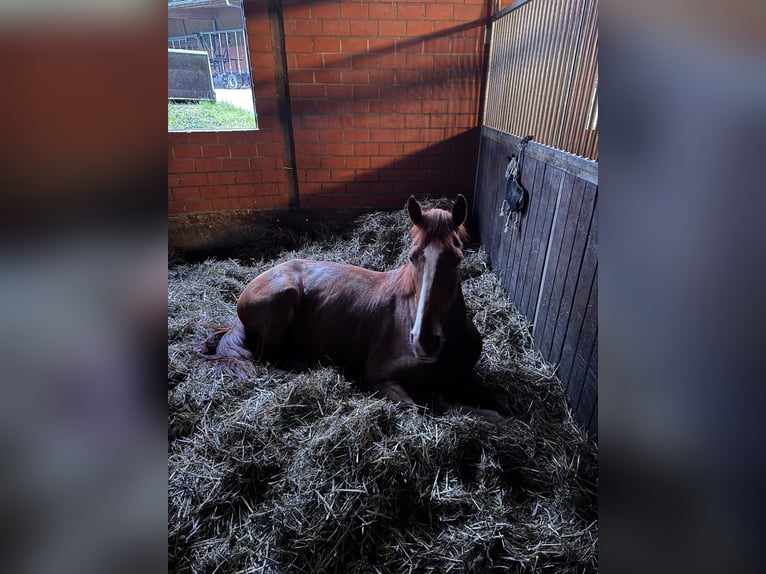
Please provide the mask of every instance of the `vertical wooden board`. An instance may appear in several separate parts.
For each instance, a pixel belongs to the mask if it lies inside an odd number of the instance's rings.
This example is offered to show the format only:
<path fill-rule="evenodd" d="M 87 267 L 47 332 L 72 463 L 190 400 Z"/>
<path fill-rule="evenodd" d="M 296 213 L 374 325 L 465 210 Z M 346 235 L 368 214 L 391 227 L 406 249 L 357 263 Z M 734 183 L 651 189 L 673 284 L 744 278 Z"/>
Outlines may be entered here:
<path fill-rule="evenodd" d="M 482 136 L 482 156 L 480 160 L 482 167 L 480 184 L 483 204 L 482 219 L 480 223 L 482 243 L 489 256 L 493 268 L 495 268 L 497 255 L 495 247 L 496 223 L 492 215 L 494 213 L 497 195 L 495 183 L 497 167 L 496 162 L 498 144 L 489 138 Z"/>
<path fill-rule="evenodd" d="M 585 326 L 588 309 L 595 313 L 595 301 L 597 276 L 597 205 L 594 210 L 586 244 L 586 248 L 582 260 L 582 264 L 572 306 L 572 311 L 564 339 L 563 348 L 561 354 L 558 373 L 562 381 L 569 381 L 575 353 L 579 344 L 579 340 Z M 588 321 L 593 321 L 588 314 Z"/>
<path fill-rule="evenodd" d="M 505 162 L 503 146 L 498 143 L 493 141 L 492 156 L 491 166 L 487 173 L 488 190 L 491 194 L 492 200 L 492 208 L 489 214 L 491 234 L 487 244 L 491 249 L 491 258 L 492 268 L 499 274 L 503 264 L 502 257 L 502 244 L 498 237 L 501 233 L 502 227 L 498 214 L 504 194 L 504 181 Z"/>
<path fill-rule="evenodd" d="M 518 229 L 509 228 L 508 236 L 512 235 L 513 243 L 513 251 L 509 255 L 509 267 L 508 271 L 511 288 L 509 295 L 513 301 L 516 308 L 520 310 L 520 299 L 523 289 L 524 277 L 521 271 L 521 261 L 524 254 L 524 247 L 530 236 L 530 223 L 528 213 L 521 221 Z M 536 161 L 525 157 L 523 169 L 521 172 L 521 183 L 524 188 L 528 190 L 533 189 L 536 169 L 533 168 L 532 161 L 536 166 Z"/>
<path fill-rule="evenodd" d="M 586 184 L 580 210 L 576 222 L 576 226 L 572 240 L 572 249 L 563 284 L 561 300 L 554 330 L 550 359 L 554 364 L 560 361 L 566 334 L 574 307 L 574 297 L 581 274 L 582 265 L 591 224 L 593 220 L 596 197 L 596 187 L 591 184 Z M 588 282 L 588 277 L 582 279 Z M 572 213 L 572 217 L 576 216 Z"/>
<path fill-rule="evenodd" d="M 596 398 L 587 429 L 588 433 L 592 439 L 596 442 L 598 442 L 598 398 Z"/>
<path fill-rule="evenodd" d="M 537 299 L 537 292 L 533 291 L 534 278 L 533 273 L 536 259 L 540 246 L 542 231 L 545 227 L 545 216 L 550 195 L 542 193 L 546 165 L 542 162 L 538 162 L 534 183 L 530 195 L 535 197 L 537 202 L 534 217 L 534 222 L 532 226 L 530 243 L 527 249 L 524 271 L 525 282 L 521 300 L 521 310 L 528 318 L 531 324 L 534 318 L 534 309 L 530 302 Z"/>
<path fill-rule="evenodd" d="M 561 187 L 565 184 L 564 173 L 546 164 L 546 170 L 541 193 L 546 199 L 545 209 L 539 230 L 538 247 L 536 255 L 532 262 L 534 265 L 528 273 L 530 277 L 530 290 L 533 295 L 530 299 L 528 316 L 533 318 L 533 331 L 538 331 L 535 325 L 538 308 L 538 301 L 541 295 L 543 270 L 549 250 L 554 217 Z M 550 177 L 548 172 L 552 173 L 555 177 Z"/>
<path fill-rule="evenodd" d="M 598 394 L 597 381 L 597 377 L 595 365 L 592 365 L 593 368 L 588 368 L 587 376 L 584 383 L 582 392 L 576 408 L 576 418 L 582 428 L 587 428 L 592 416 L 595 406 Z"/>
<path fill-rule="evenodd" d="M 535 170 L 533 171 L 529 180 L 529 185 L 524 188 L 528 190 L 530 200 L 530 204 L 521 224 L 524 230 L 523 239 L 520 243 L 518 257 L 517 282 L 517 288 L 515 294 L 515 303 L 520 312 L 526 315 L 526 308 L 523 301 L 524 293 L 528 285 L 528 278 L 526 274 L 526 269 L 529 256 L 529 252 L 536 227 L 537 212 L 539 208 L 539 199 L 535 193 L 534 203 L 532 199 L 538 175 L 537 166 L 543 162 L 535 162 Z M 541 169 L 540 178 L 544 173 L 544 169 Z M 531 322 L 531 317 L 526 318 Z"/>
<path fill-rule="evenodd" d="M 573 386 L 580 385 L 587 375 L 587 371 L 597 343 L 598 323 L 598 281 L 594 278 L 576 345 L 571 361 L 571 366 L 567 367 L 566 381 L 561 374 L 561 380 L 565 383 L 568 394 L 579 393 Z"/>
<path fill-rule="evenodd" d="M 576 178 L 569 174 L 563 174 L 563 180 L 559 179 L 561 187 L 558 192 L 557 203 L 552 216 L 552 223 L 542 273 L 540 291 L 540 299 L 534 323 L 533 333 L 538 349 L 542 351 L 542 343 L 549 310 L 553 293 L 553 286 L 555 274 L 561 249 L 565 217 L 568 210 Z M 547 166 L 546 175 L 551 174 L 551 186 L 553 183 L 553 174 L 562 172 Z"/>
<path fill-rule="evenodd" d="M 548 362 L 556 362 L 551 359 L 551 352 L 555 328 L 562 298 L 566 275 L 574 242 L 574 237 L 585 188 L 585 184 L 583 180 L 576 179 L 565 211 L 561 210 L 559 219 L 554 225 L 561 226 L 562 230 L 559 253 L 551 287 L 551 294 L 541 342 L 541 352 Z"/>

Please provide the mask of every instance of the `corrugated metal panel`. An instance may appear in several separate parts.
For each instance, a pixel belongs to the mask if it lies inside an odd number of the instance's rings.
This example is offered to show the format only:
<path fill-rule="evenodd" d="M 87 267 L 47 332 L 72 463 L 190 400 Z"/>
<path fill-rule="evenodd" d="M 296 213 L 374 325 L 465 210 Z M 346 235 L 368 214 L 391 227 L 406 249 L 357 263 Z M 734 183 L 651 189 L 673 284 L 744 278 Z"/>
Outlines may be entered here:
<path fill-rule="evenodd" d="M 598 98 L 597 94 L 598 80 L 598 0 L 533 0 L 523 3 L 493 22 L 484 118 L 485 125 L 515 135 L 533 134 L 539 143 L 590 159 L 598 158 Z"/>

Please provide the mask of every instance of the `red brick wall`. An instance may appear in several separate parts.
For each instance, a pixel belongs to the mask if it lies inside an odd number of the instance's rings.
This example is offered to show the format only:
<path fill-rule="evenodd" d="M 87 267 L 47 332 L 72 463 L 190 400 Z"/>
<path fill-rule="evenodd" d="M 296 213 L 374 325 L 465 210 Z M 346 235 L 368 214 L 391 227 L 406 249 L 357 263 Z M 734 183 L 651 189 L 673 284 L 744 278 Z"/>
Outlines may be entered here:
<path fill-rule="evenodd" d="M 453 195 L 457 193 L 472 194 L 478 147 L 477 129 L 483 58 L 483 41 L 489 2 L 482 0 L 420 2 L 284 0 L 283 11 L 299 191 L 300 206 L 347 206 L 398 207 L 411 194 Z M 169 134 L 169 212 L 280 207 L 288 205 L 284 163 L 279 131 L 270 28 L 263 2 L 246 2 L 246 17 L 259 131 Z"/>

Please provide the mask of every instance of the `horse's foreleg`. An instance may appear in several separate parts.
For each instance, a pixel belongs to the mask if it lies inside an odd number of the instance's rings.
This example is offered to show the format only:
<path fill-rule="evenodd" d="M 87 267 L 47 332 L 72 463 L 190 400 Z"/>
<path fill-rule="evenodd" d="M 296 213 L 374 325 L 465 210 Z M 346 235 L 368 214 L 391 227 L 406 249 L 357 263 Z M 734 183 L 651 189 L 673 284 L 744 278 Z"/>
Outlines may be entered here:
<path fill-rule="evenodd" d="M 376 394 L 382 395 L 397 403 L 401 403 L 407 405 L 414 405 L 415 403 L 409 394 L 399 383 L 392 381 L 386 381 L 374 387 Z"/>
<path fill-rule="evenodd" d="M 449 402 L 442 394 L 438 393 L 434 399 L 434 407 L 437 412 L 446 412 L 452 410 L 462 414 L 466 414 L 480 417 L 490 422 L 498 424 L 506 419 L 498 411 L 474 407 L 458 402 Z"/>

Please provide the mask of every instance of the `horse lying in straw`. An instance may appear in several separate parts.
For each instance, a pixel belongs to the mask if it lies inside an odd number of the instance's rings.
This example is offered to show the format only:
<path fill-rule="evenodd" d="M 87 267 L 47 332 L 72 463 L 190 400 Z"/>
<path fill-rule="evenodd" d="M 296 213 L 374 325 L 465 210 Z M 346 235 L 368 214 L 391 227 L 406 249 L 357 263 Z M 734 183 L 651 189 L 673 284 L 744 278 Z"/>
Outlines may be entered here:
<path fill-rule="evenodd" d="M 471 371 L 481 352 L 482 338 L 466 311 L 459 273 L 463 243 L 467 236 L 464 226 L 468 205 L 463 195 L 458 195 L 451 211 L 431 209 L 424 212 L 415 197 L 409 197 L 407 208 L 412 224 L 409 263 L 389 272 L 377 272 L 345 264 L 297 259 L 283 263 L 261 274 L 247 285 L 237 301 L 237 317 L 233 324 L 217 332 L 218 342 L 214 357 L 246 360 L 328 362 L 344 368 L 347 375 L 360 382 L 362 387 L 401 403 L 414 404 L 413 395 L 422 402 L 425 397 L 440 412 L 452 407 L 498 422 L 503 418 L 497 411 L 479 407 L 482 393 L 471 385 Z"/>

